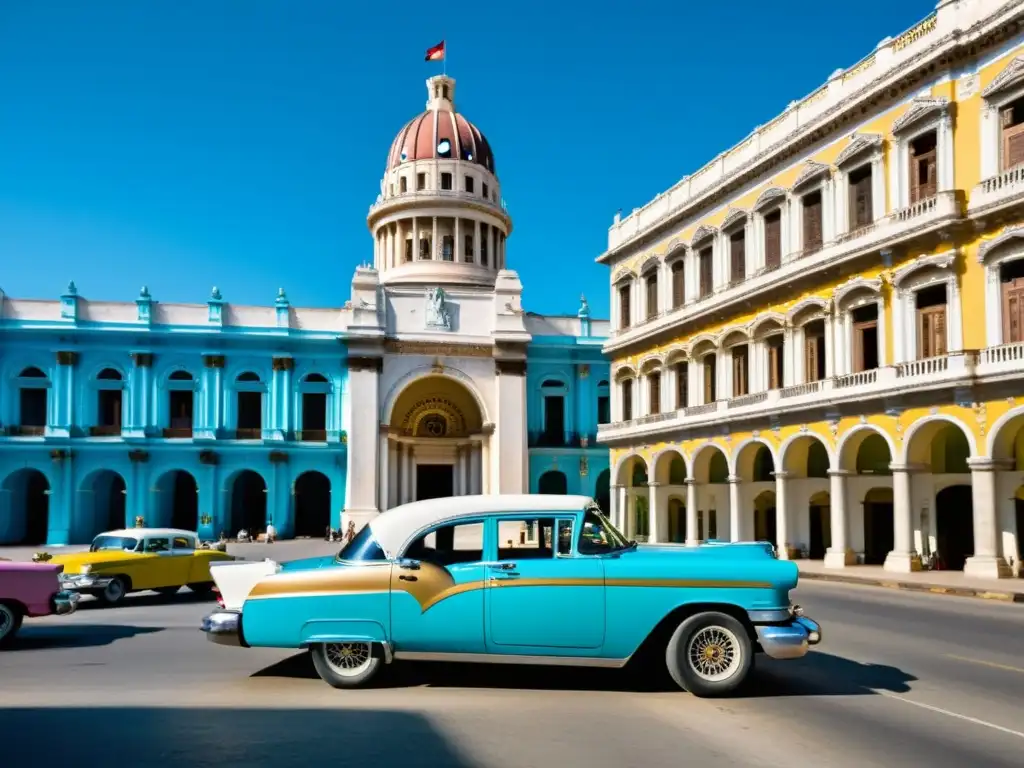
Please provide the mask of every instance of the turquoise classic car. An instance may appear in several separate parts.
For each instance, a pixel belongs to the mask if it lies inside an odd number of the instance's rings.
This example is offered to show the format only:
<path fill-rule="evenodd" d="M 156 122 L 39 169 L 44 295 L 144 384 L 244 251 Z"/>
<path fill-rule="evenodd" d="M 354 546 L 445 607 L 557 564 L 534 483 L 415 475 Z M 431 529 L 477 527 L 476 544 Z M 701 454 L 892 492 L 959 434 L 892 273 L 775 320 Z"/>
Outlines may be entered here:
<path fill-rule="evenodd" d="M 650 546 L 627 541 L 587 496 L 505 495 L 436 499 L 399 506 L 374 518 L 337 555 L 290 562 L 233 562 L 211 564 L 211 573 L 221 593 L 222 608 L 204 618 L 202 628 L 214 643 L 247 647 L 308 648 L 320 677 L 338 689 L 366 684 L 384 665 L 400 660 L 431 660 L 608 667 L 623 667 L 643 647 L 664 656 L 669 673 L 681 687 L 699 696 L 728 695 L 748 677 L 757 651 L 779 659 L 799 658 L 821 640 L 821 629 L 789 601 L 799 577 L 795 563 L 777 560 L 770 545 L 749 543 Z"/>

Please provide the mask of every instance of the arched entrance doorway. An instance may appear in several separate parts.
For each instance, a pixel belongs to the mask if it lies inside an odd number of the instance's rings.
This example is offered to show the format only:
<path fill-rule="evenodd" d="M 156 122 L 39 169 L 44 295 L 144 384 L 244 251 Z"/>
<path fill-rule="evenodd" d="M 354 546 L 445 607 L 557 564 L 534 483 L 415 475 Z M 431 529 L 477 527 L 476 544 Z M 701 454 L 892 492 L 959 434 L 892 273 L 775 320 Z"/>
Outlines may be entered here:
<path fill-rule="evenodd" d="M 25 546 L 34 546 L 46 544 L 48 539 L 50 486 L 43 472 L 32 469 L 24 469 L 13 473 L 6 478 L 0 489 L 0 543 Z"/>
<path fill-rule="evenodd" d="M 768 542 L 776 546 L 777 538 L 776 497 L 775 491 L 764 491 L 754 499 L 754 541 Z"/>
<path fill-rule="evenodd" d="M 192 531 L 198 531 L 198 485 L 193 475 L 183 470 L 175 470 L 166 473 L 159 478 L 155 486 L 156 496 L 157 524 Z"/>
<path fill-rule="evenodd" d="M 409 384 L 395 400 L 389 419 L 388 452 L 388 466 L 395 466 L 397 471 L 389 474 L 386 497 L 388 506 L 419 500 L 484 492 L 482 457 L 482 444 L 490 438 L 484 434 L 482 412 L 476 398 L 463 383 L 446 375 L 432 374 L 416 380 Z"/>
<path fill-rule="evenodd" d="M 229 484 L 230 494 L 230 502 L 231 536 L 237 535 L 240 530 L 245 529 L 253 536 L 265 531 L 267 524 L 267 486 L 262 476 L 251 470 L 243 470 L 237 474 Z"/>
<path fill-rule="evenodd" d="M 111 470 L 101 470 L 91 474 L 84 479 L 79 490 L 79 510 L 78 521 L 72 534 L 72 540 L 82 542 L 91 542 L 95 536 L 106 531 L 127 528 L 126 511 L 127 494 L 125 479 L 118 473 Z"/>
<path fill-rule="evenodd" d="M 562 472 L 555 470 L 550 470 L 541 475 L 538 482 L 538 492 L 541 494 L 553 494 L 564 495 L 568 493 L 567 477 Z"/>
<path fill-rule="evenodd" d="M 819 492 L 811 496 L 809 503 L 809 545 L 808 558 L 813 559 L 824 559 L 826 551 L 831 545 L 831 506 L 829 493 Z"/>
<path fill-rule="evenodd" d="M 322 472 L 308 471 L 299 476 L 294 483 L 295 507 L 295 537 L 318 537 L 324 535 L 331 522 L 331 482 Z"/>
<path fill-rule="evenodd" d="M 952 485 L 936 493 L 936 544 L 939 557 L 944 567 L 950 570 L 963 570 L 966 559 L 974 553 L 973 506 L 972 488 L 968 485 Z"/>
<path fill-rule="evenodd" d="M 888 554 L 894 547 L 894 510 L 892 488 L 873 488 L 865 495 L 863 503 L 864 533 L 864 563 L 871 565 L 883 565 Z"/>

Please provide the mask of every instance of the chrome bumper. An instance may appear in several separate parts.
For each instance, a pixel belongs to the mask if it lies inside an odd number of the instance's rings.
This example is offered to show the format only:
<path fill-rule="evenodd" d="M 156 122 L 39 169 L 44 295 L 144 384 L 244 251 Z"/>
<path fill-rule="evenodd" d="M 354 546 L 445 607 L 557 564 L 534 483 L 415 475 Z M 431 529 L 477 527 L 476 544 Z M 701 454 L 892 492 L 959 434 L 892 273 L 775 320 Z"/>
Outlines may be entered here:
<path fill-rule="evenodd" d="M 55 594 L 51 599 L 51 606 L 53 614 L 62 615 L 72 614 L 76 609 L 81 596 L 75 592 L 62 591 Z"/>
<path fill-rule="evenodd" d="M 239 647 L 245 647 L 241 631 L 241 614 L 236 611 L 218 610 L 202 619 L 201 630 L 206 633 L 208 640 L 216 644 Z"/>
<path fill-rule="evenodd" d="M 106 577 L 93 574 L 73 574 L 71 575 L 62 575 L 60 580 L 61 588 L 66 591 L 72 590 L 78 591 L 103 590 L 113 579 L 113 577 Z"/>
<path fill-rule="evenodd" d="M 774 659 L 793 659 L 803 657 L 808 651 L 810 646 L 820 643 L 822 634 L 820 626 L 815 622 L 803 616 L 799 616 L 784 624 L 755 626 L 756 633 L 761 647 L 768 656 Z"/>

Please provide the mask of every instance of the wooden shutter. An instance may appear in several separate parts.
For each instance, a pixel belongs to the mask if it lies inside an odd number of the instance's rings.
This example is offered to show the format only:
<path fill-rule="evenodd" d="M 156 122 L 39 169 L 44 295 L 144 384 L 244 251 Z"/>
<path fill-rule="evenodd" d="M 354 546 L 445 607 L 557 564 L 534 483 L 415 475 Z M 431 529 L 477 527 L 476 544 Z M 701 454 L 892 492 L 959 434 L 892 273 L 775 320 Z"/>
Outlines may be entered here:
<path fill-rule="evenodd" d="M 748 390 L 747 372 L 748 368 L 747 363 L 747 350 L 746 346 L 733 347 L 732 353 L 733 373 L 733 397 L 739 397 L 747 394 Z"/>
<path fill-rule="evenodd" d="M 805 338 L 805 382 L 811 382 L 818 381 L 818 339 L 821 337 L 814 335 L 807 335 Z"/>
<path fill-rule="evenodd" d="M 645 281 L 646 287 L 646 314 L 648 319 L 655 317 L 658 312 L 658 285 L 657 272 L 655 271 L 647 276 Z"/>
<path fill-rule="evenodd" d="M 688 363 L 684 362 L 676 365 L 676 409 L 685 408 L 688 404 Z"/>
<path fill-rule="evenodd" d="M 910 147 L 910 202 L 915 203 L 929 198 L 935 195 L 937 190 L 937 149 L 934 145 L 929 150 L 918 153 L 913 143 Z"/>
<path fill-rule="evenodd" d="M 872 206 L 872 178 L 869 166 L 859 173 L 851 174 L 849 195 L 850 209 L 850 231 L 866 226 L 873 221 Z"/>
<path fill-rule="evenodd" d="M 628 421 L 632 419 L 632 380 L 626 379 L 621 383 L 622 401 L 622 417 L 624 421 Z"/>
<path fill-rule="evenodd" d="M 864 329 L 875 324 L 873 323 L 862 323 L 854 325 L 853 342 L 853 362 L 854 372 L 861 372 L 865 370 Z"/>
<path fill-rule="evenodd" d="M 768 361 L 769 389 L 778 389 L 782 387 L 782 368 L 783 348 L 782 343 L 769 343 L 767 350 Z"/>
<path fill-rule="evenodd" d="M 649 377 L 650 414 L 655 415 L 660 413 L 661 393 L 661 377 L 660 373 L 651 373 Z"/>
<path fill-rule="evenodd" d="M 703 363 L 704 387 L 704 404 L 710 403 L 716 401 L 716 357 L 713 353 L 705 356 Z"/>
<path fill-rule="evenodd" d="M 946 305 L 935 305 L 918 310 L 918 330 L 919 350 L 918 359 L 941 356 L 946 354 Z"/>
<path fill-rule="evenodd" d="M 1012 104 L 1002 110 L 1002 170 L 1008 170 L 1024 162 L 1024 121 L 1014 124 L 1015 108 Z"/>
<path fill-rule="evenodd" d="M 731 259 L 730 282 L 735 283 L 742 281 L 745 277 L 745 235 L 742 231 L 734 234 L 730 238 L 730 255 Z"/>
<path fill-rule="evenodd" d="M 630 293 L 630 286 L 627 284 L 619 289 L 620 305 L 620 328 L 627 328 L 630 326 L 631 316 Z"/>
<path fill-rule="evenodd" d="M 816 192 L 805 196 L 803 207 L 803 249 L 806 253 L 818 250 L 821 246 L 823 241 L 822 224 L 822 199 L 820 193 Z"/>
<path fill-rule="evenodd" d="M 1003 311 L 1003 343 L 1008 343 L 1024 341 L 1024 278 L 1016 278 L 1016 279 L 1002 283 Z"/>
<path fill-rule="evenodd" d="M 700 251 L 699 256 L 699 265 L 700 271 L 699 275 L 700 281 L 700 293 L 702 298 L 710 295 L 713 291 L 713 271 L 712 248 L 708 247 Z"/>
<path fill-rule="evenodd" d="M 673 308 L 681 307 L 685 302 L 685 266 L 682 258 L 673 263 L 671 268 L 672 282 L 672 304 Z"/>
<path fill-rule="evenodd" d="M 781 261 L 781 211 L 775 211 L 764 217 L 765 257 L 765 265 L 768 270 L 779 268 Z"/>

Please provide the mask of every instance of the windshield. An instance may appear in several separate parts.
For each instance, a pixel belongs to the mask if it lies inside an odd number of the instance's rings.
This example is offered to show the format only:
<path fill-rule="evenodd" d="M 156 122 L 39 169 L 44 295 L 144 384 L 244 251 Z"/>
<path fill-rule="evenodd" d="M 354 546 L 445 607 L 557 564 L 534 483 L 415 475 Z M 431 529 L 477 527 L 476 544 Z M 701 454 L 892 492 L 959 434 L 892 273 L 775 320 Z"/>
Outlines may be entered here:
<path fill-rule="evenodd" d="M 355 562 L 382 561 L 387 559 L 385 553 L 373 537 L 370 525 L 366 524 L 351 541 L 346 544 L 338 554 L 337 559 L 343 561 Z"/>
<path fill-rule="evenodd" d="M 591 508 L 585 514 L 579 542 L 579 552 L 586 554 L 596 554 L 621 550 L 632 546 L 606 517 L 596 508 Z"/>
<path fill-rule="evenodd" d="M 134 551 L 138 544 L 138 539 L 126 537 L 101 535 L 95 538 L 90 548 L 91 552 L 114 550 Z"/>

